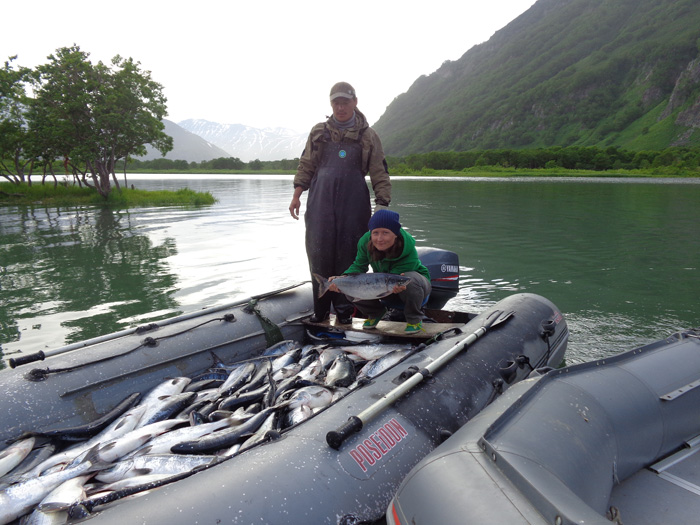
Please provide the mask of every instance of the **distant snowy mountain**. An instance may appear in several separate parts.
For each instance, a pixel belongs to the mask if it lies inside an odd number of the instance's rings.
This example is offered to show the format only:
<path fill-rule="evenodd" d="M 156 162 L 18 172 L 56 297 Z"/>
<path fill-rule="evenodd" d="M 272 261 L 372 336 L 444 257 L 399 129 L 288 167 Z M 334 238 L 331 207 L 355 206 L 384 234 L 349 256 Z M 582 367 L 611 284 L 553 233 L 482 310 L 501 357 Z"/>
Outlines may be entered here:
<path fill-rule="evenodd" d="M 183 129 L 228 152 L 229 156 L 236 157 L 245 162 L 249 162 L 257 159 L 265 161 L 288 159 L 294 159 L 300 157 L 305 145 L 308 134 L 302 134 L 283 128 L 268 128 L 260 129 L 238 124 L 222 124 L 200 119 L 189 119 L 177 123 Z"/>
<path fill-rule="evenodd" d="M 188 162 L 201 162 L 223 157 L 230 157 L 231 155 L 226 151 L 208 142 L 199 136 L 184 129 L 171 121 L 164 119 L 163 122 L 165 126 L 164 132 L 173 138 L 173 149 L 165 155 L 165 159 L 176 160 L 185 160 Z M 161 153 L 149 145 L 146 145 L 147 153 L 144 157 L 137 157 L 141 160 L 151 160 L 163 157 Z"/>

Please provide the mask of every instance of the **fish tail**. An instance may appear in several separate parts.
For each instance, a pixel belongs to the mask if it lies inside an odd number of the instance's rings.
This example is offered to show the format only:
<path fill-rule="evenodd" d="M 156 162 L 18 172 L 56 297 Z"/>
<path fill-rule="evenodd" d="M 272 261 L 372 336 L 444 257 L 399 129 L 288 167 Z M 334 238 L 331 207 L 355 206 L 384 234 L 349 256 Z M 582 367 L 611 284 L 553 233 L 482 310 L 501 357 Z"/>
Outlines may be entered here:
<path fill-rule="evenodd" d="M 319 285 L 318 298 L 322 297 L 328 290 L 330 282 L 325 278 L 315 273 L 311 273 Z"/>
<path fill-rule="evenodd" d="M 100 454 L 103 450 L 102 444 L 98 443 L 91 448 L 79 464 L 91 463 L 88 472 L 94 472 L 112 467 L 114 463 L 104 460 L 100 456 Z"/>

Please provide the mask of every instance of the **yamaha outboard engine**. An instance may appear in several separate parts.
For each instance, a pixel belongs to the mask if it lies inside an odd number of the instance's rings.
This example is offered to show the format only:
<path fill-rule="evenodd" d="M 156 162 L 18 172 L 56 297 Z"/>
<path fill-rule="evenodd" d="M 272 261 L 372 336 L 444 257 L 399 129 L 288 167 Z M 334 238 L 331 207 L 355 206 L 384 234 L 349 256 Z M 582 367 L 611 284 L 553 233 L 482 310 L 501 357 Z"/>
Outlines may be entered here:
<path fill-rule="evenodd" d="M 417 247 L 416 250 L 421 261 L 428 269 L 430 273 L 432 290 L 426 306 L 429 309 L 442 309 L 448 301 L 456 296 L 459 290 L 459 264 L 458 255 L 453 252 L 441 249 L 428 247 Z"/>

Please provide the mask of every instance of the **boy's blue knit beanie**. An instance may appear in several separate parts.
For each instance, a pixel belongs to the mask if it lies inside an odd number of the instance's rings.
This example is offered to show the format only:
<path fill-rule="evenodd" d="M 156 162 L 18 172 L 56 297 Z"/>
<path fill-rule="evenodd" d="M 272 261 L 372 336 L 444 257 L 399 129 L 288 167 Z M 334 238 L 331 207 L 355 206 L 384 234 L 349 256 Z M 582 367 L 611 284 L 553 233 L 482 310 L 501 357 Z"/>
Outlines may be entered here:
<path fill-rule="evenodd" d="M 398 236 L 400 235 L 401 224 L 399 222 L 399 214 L 393 211 L 386 209 L 380 209 L 374 213 L 369 222 L 368 225 L 370 231 L 377 228 L 384 228 L 388 229 Z"/>

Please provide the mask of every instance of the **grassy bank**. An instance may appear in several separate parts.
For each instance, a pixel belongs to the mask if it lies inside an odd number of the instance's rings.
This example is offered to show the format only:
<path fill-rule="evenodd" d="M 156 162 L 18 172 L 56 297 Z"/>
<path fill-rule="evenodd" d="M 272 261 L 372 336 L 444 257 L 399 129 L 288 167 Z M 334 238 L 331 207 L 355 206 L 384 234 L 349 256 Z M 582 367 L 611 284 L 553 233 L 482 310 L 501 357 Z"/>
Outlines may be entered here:
<path fill-rule="evenodd" d="M 187 170 L 177 169 L 156 170 L 142 169 L 131 171 L 127 171 L 127 175 L 142 174 L 167 175 L 167 174 L 182 175 L 188 175 L 225 174 L 248 175 L 258 175 L 262 176 L 269 175 L 292 175 L 296 173 L 296 170 L 288 170 L 272 169 L 263 171 L 246 169 L 244 170 L 222 169 L 210 169 L 188 168 Z"/>
<path fill-rule="evenodd" d="M 95 205 L 114 207 L 133 207 L 167 205 L 181 205 L 185 206 L 213 204 L 217 200 L 208 192 L 198 192 L 185 188 L 174 191 L 153 191 L 125 188 L 118 190 L 114 188 L 106 200 L 94 190 L 89 188 L 69 185 L 69 186 L 48 184 L 44 185 L 34 183 L 30 186 L 26 184 L 17 185 L 7 182 L 0 182 L 0 205 L 35 205 L 58 206 Z"/>

